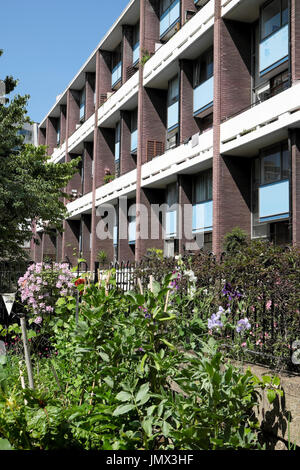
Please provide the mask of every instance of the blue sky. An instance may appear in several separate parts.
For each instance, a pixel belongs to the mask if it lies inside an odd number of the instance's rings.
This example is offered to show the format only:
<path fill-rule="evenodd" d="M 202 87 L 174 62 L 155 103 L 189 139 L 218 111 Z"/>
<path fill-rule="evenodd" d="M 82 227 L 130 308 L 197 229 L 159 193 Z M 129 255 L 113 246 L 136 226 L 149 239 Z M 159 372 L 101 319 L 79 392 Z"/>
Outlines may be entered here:
<path fill-rule="evenodd" d="M 52 0 L 48 2 L 37 0 L 10 0 L 1 4 L 0 49 L 4 49 L 4 53 L 0 59 L 0 80 L 7 75 L 12 75 L 20 81 L 15 91 L 22 95 L 27 94 L 31 96 L 28 105 L 28 114 L 33 121 L 40 122 L 54 103 L 57 96 L 63 91 L 128 3 L 130 0 L 116 0 L 112 2 L 104 0 Z"/>

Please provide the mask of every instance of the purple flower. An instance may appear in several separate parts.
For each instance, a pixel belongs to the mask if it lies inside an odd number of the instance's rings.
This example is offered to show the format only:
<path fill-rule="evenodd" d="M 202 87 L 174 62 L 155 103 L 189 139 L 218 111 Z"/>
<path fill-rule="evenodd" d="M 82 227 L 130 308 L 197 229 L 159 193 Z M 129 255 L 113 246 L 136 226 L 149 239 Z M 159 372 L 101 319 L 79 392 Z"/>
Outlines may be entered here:
<path fill-rule="evenodd" d="M 236 327 L 236 331 L 239 333 L 241 333 L 247 330 L 251 329 L 251 325 L 248 319 L 246 318 L 239 320 Z"/>
<path fill-rule="evenodd" d="M 220 321 L 221 314 L 220 310 L 218 313 L 212 315 L 210 319 L 208 319 L 208 329 L 211 330 L 215 328 L 222 328 L 223 326 L 223 324 L 221 320 Z"/>
<path fill-rule="evenodd" d="M 38 316 L 34 321 L 35 324 L 41 324 L 43 320 L 42 317 Z"/>

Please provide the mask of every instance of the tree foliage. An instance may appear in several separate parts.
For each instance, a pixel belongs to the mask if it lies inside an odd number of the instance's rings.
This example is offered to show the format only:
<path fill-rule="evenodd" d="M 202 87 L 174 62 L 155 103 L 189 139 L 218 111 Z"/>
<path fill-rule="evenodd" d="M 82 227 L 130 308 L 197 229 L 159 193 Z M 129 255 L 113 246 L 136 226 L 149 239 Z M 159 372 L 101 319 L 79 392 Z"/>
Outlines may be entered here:
<path fill-rule="evenodd" d="M 9 259 L 26 255 L 22 246 L 32 238 L 32 223 L 44 225 L 46 231 L 62 228 L 62 221 L 66 215 L 66 209 L 62 199 L 67 196 L 62 189 L 66 187 L 68 182 L 76 172 L 79 161 L 75 159 L 68 163 L 53 164 L 49 160 L 46 146 L 24 145 L 24 139 L 18 132 L 23 126 L 25 122 L 30 122 L 26 108 L 29 96 L 16 95 L 11 99 L 6 98 L 5 104 L 0 104 L 0 259 Z M 9 76 L 4 79 L 7 95 L 12 92 L 17 84 L 16 80 Z"/>

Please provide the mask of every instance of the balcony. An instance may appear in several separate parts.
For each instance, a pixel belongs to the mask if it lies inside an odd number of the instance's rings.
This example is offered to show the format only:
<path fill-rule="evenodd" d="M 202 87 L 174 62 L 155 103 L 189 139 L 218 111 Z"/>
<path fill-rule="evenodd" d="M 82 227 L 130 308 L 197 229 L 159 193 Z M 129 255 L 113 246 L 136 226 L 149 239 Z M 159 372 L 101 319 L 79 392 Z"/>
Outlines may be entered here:
<path fill-rule="evenodd" d="M 271 70 L 287 60 L 289 53 L 289 26 L 287 25 L 277 31 L 260 43 L 259 58 L 259 67 L 260 75 L 263 76 Z"/>
<path fill-rule="evenodd" d="M 166 212 L 166 222 L 165 235 L 166 239 L 173 238 L 176 236 L 177 232 L 177 211 L 175 210 L 173 211 Z"/>
<path fill-rule="evenodd" d="M 170 6 L 162 15 L 160 19 L 160 36 L 161 38 L 165 36 L 176 24 L 180 19 L 180 0 L 175 0 Z"/>
<path fill-rule="evenodd" d="M 207 80 L 194 89 L 194 95 L 193 108 L 194 116 L 200 114 L 209 108 L 213 105 L 214 89 L 214 78 L 213 76 Z"/>
<path fill-rule="evenodd" d="M 139 60 L 140 48 L 140 44 L 139 42 L 137 43 L 133 46 L 133 62 L 132 60 L 133 65 L 136 65 L 137 64 Z"/>
<path fill-rule="evenodd" d="M 178 125 L 179 115 L 179 105 L 178 101 L 169 106 L 168 108 L 167 126 L 168 130 L 170 130 L 176 126 Z"/>
<path fill-rule="evenodd" d="M 212 200 L 193 205 L 192 231 L 194 234 L 204 232 L 212 231 L 213 221 L 213 202 Z"/>
<path fill-rule="evenodd" d="M 122 63 L 121 61 L 113 68 L 112 73 L 112 88 L 113 88 L 121 81 L 122 75 Z"/>
<path fill-rule="evenodd" d="M 290 195 L 289 180 L 285 180 L 261 186 L 259 189 L 259 221 L 264 222 L 278 220 L 283 219 L 289 217 L 290 207 Z"/>
<path fill-rule="evenodd" d="M 135 153 L 137 149 L 138 139 L 138 131 L 136 130 L 131 133 L 131 153 Z"/>

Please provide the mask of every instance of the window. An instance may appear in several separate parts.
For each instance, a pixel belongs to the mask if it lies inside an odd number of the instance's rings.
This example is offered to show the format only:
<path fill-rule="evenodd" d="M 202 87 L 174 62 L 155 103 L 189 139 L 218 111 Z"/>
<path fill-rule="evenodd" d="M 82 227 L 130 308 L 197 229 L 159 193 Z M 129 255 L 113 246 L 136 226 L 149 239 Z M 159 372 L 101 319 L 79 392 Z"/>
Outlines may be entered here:
<path fill-rule="evenodd" d="M 166 35 L 179 20 L 180 16 L 180 0 L 162 0 L 160 4 L 160 36 L 162 37 Z"/>
<path fill-rule="evenodd" d="M 210 49 L 202 55 L 196 62 L 194 66 L 194 88 L 195 88 L 213 76 L 213 49 Z"/>
<path fill-rule="evenodd" d="M 199 204 L 199 203 L 207 201 L 212 200 L 212 170 L 208 170 L 210 171 L 204 172 L 202 173 L 195 178 L 193 200 L 194 204 Z"/>
<path fill-rule="evenodd" d="M 113 53 L 112 56 L 112 87 L 113 87 L 122 80 L 122 59 L 121 48 L 121 44 L 120 44 Z"/>
<path fill-rule="evenodd" d="M 260 172 L 261 170 L 260 179 L 261 185 L 268 184 L 283 180 L 289 178 L 289 170 L 290 166 L 289 157 L 289 153 L 287 144 L 283 144 L 272 148 L 268 150 L 264 151 L 261 159 L 261 163 Z"/>
<path fill-rule="evenodd" d="M 273 0 L 267 3 L 262 9 L 261 16 L 261 38 L 262 40 L 268 37 L 288 23 L 288 0 Z"/>
<path fill-rule="evenodd" d="M 178 126 L 179 116 L 179 76 L 177 75 L 169 82 L 168 91 L 167 105 L 168 107 L 167 126 L 168 130 L 172 130 L 173 128 Z"/>
<path fill-rule="evenodd" d="M 57 145 L 60 145 L 60 118 L 58 118 L 57 121 Z"/>
<path fill-rule="evenodd" d="M 135 152 L 137 149 L 137 141 L 138 135 L 137 128 L 138 120 L 138 116 L 137 107 L 131 114 L 131 152 Z"/>

